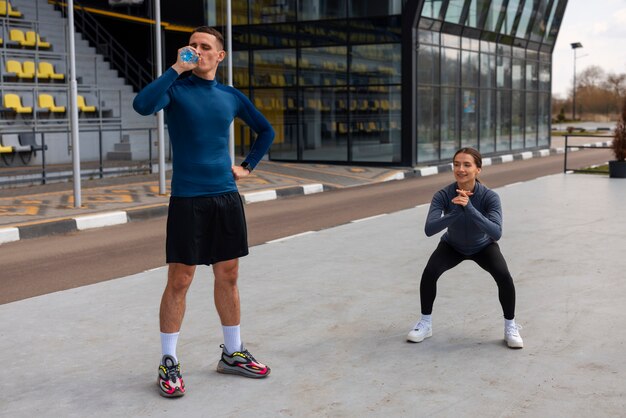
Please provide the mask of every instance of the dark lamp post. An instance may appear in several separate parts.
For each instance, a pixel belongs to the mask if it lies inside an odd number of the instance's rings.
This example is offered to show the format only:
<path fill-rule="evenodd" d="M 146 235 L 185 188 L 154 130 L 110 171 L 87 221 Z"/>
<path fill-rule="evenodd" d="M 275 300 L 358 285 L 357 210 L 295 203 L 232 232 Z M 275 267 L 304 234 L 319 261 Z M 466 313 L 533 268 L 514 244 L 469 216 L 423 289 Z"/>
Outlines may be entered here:
<path fill-rule="evenodd" d="M 577 53 L 576 55 L 576 50 L 583 47 L 581 43 L 579 42 L 574 42 L 576 43 L 571 43 L 571 46 L 574 52 L 574 63 L 573 68 L 574 66 L 573 85 L 573 107 L 572 118 L 575 122 L 576 116 L 576 58 Z"/>

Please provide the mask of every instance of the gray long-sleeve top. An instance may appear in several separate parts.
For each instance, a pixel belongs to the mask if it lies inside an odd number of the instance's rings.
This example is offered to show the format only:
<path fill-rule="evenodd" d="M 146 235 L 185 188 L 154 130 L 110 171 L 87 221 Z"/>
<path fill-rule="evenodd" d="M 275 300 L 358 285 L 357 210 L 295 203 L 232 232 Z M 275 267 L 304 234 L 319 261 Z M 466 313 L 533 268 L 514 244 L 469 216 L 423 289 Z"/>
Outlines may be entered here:
<path fill-rule="evenodd" d="M 437 192 L 433 197 L 426 220 L 425 229 L 426 236 L 431 236 L 447 228 L 446 232 L 441 239 L 449 244 L 462 254 L 469 255 L 477 253 L 491 243 L 499 240 L 502 234 L 502 210 L 499 196 L 493 191 L 477 181 L 473 193 L 465 207 L 452 203 L 452 199 L 458 195 L 456 191 L 458 185 L 453 183 Z"/>

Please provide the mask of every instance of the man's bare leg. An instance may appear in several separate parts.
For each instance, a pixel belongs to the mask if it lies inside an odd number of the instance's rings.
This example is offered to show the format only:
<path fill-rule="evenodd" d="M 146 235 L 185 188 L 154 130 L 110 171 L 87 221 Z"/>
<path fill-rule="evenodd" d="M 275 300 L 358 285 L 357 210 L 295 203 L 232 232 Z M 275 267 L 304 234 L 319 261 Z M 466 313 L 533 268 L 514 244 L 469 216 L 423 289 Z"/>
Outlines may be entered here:
<path fill-rule="evenodd" d="M 185 312 L 186 306 L 186 294 L 190 286 L 193 279 L 196 267 L 178 263 L 170 263 L 168 271 L 168 281 L 162 297 L 160 308 L 160 329 L 162 333 L 174 333 L 179 332 Z"/>

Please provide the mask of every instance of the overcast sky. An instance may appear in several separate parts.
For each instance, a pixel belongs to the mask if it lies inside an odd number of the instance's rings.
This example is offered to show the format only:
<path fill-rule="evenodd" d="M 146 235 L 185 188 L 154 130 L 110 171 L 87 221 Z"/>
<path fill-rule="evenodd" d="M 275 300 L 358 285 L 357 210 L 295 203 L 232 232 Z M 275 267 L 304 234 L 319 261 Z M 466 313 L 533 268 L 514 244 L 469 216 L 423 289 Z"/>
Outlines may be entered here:
<path fill-rule="evenodd" d="M 570 44 L 579 41 L 584 47 L 577 50 L 576 70 L 578 74 L 587 67 L 591 65 L 601 66 L 606 72 L 626 73 L 626 0 L 569 0 L 553 54 L 553 75 L 552 84 L 553 94 L 563 97 L 572 90 L 573 82 L 574 54 Z"/>

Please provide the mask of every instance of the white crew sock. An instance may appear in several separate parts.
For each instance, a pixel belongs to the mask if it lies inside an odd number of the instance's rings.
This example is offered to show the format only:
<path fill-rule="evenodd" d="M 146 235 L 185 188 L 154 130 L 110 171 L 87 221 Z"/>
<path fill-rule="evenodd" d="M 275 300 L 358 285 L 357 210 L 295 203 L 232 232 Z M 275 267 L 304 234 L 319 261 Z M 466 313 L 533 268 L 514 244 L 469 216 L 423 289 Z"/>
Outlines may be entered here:
<path fill-rule="evenodd" d="M 240 333 L 240 324 L 235 326 L 222 326 L 224 338 L 224 343 L 227 354 L 231 354 L 236 351 L 240 351 L 242 349 L 242 345 Z"/>
<path fill-rule="evenodd" d="M 506 319 L 504 320 L 505 324 L 505 328 L 511 327 L 515 327 L 516 326 L 515 319 L 511 319 L 511 320 Z"/>
<path fill-rule="evenodd" d="M 178 362 L 176 354 L 176 349 L 179 332 L 173 333 L 165 333 L 161 332 L 160 334 L 162 350 L 162 355 L 170 355 Z"/>
<path fill-rule="evenodd" d="M 420 321 L 425 323 L 429 325 L 432 325 L 432 315 L 424 315 L 422 314 Z"/>

